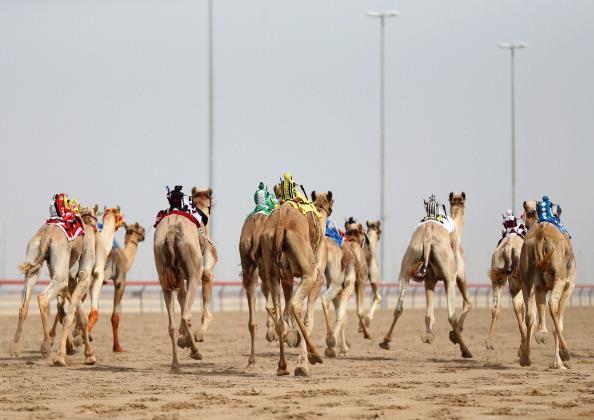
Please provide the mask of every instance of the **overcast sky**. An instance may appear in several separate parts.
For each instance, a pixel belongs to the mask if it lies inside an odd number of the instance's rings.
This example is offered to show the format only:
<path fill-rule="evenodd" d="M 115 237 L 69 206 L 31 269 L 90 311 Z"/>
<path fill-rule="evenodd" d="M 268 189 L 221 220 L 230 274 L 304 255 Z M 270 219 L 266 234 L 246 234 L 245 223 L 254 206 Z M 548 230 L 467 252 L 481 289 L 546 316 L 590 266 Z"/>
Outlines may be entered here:
<path fill-rule="evenodd" d="M 496 47 L 500 41 L 526 40 L 530 47 L 517 53 L 517 84 L 518 202 L 548 194 L 563 207 L 563 220 L 574 237 L 579 283 L 594 283 L 593 165 L 594 145 L 594 1 L 489 1 L 214 0 L 215 129 L 214 236 L 220 258 L 215 276 L 220 280 L 237 280 L 239 271 L 238 240 L 244 217 L 253 207 L 252 195 L 260 179 L 271 185 L 287 170 L 309 190 L 332 190 L 335 196 L 334 219 L 341 225 L 349 215 L 362 221 L 379 218 L 379 21 L 365 17 L 365 10 L 399 9 L 401 16 L 386 22 L 386 138 L 387 219 L 383 239 L 386 244 L 386 280 L 394 281 L 414 227 L 423 214 L 422 199 L 434 192 L 444 203 L 450 190 L 467 192 L 466 224 L 463 237 L 469 282 L 486 283 L 491 254 L 500 236 L 501 212 L 510 205 L 509 53 Z M 127 221 L 150 227 L 158 210 L 166 207 L 165 184 L 207 187 L 208 141 L 207 2 L 151 0 L 53 1 L 0 0 L 0 175 L 2 190 L 0 221 L 7 229 L 6 277 L 21 278 L 15 266 L 24 259 L 26 243 L 48 216 L 48 199 L 62 190 L 88 204 L 121 205 Z M 155 279 L 151 230 L 142 246 L 129 279 Z"/>

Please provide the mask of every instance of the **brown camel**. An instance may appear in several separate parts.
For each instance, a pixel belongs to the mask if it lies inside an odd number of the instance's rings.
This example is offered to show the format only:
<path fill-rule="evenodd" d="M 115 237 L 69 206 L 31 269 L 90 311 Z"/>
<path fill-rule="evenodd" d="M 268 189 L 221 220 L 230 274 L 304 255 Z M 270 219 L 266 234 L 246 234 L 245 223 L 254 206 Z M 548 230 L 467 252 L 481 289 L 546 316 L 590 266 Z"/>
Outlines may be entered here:
<path fill-rule="evenodd" d="M 174 214 L 164 218 L 156 228 L 154 238 L 154 251 L 155 263 L 167 308 L 169 323 L 168 329 L 172 347 L 172 360 L 171 371 L 178 374 L 180 370 L 177 354 L 177 346 L 183 348 L 190 347 L 191 351 L 190 357 L 197 360 L 203 359 L 198 349 L 198 339 L 193 331 L 191 322 L 192 314 L 191 310 L 199 282 L 204 280 L 204 260 L 203 253 L 208 249 L 213 252 L 207 245 L 209 241 L 207 231 L 203 228 L 199 228 L 185 216 Z M 212 189 L 200 190 L 192 188 L 192 201 L 205 210 L 204 214 L 209 218 L 212 199 Z M 173 294 L 175 290 L 181 309 L 181 317 L 179 330 L 182 335 L 178 338 L 175 324 L 173 302 Z M 203 308 L 210 299 L 211 288 L 205 293 L 203 285 Z"/>
<path fill-rule="evenodd" d="M 290 201 L 286 201 L 266 219 L 261 239 L 261 243 L 267 280 L 269 281 L 273 308 L 267 307 L 272 316 L 276 317 L 276 331 L 279 338 L 280 354 L 277 375 L 289 375 L 284 352 L 284 335 L 285 325 L 280 305 L 281 265 L 282 258 L 286 258 L 292 275 L 301 277 L 301 281 L 290 302 L 290 306 L 303 338 L 297 367 L 294 372 L 296 376 L 305 376 L 309 374 L 309 365 L 323 362 L 310 336 L 313 327 L 315 303 L 324 282 L 324 271 L 327 259 L 327 251 L 324 233 L 326 220 L 332 211 L 333 200 L 331 192 L 317 194 L 312 191 L 312 199 L 321 216 L 319 219 L 312 211 L 305 215 L 299 210 L 293 207 Z M 291 336 L 289 331 L 286 338 L 288 346 L 299 342 Z M 305 316 L 303 318 L 302 310 L 305 297 L 309 299 Z"/>
<path fill-rule="evenodd" d="M 326 323 L 327 331 L 325 355 L 332 358 L 336 356 L 335 348 L 340 336 L 340 351 L 341 355 L 346 355 L 349 350 L 345 333 L 346 312 L 348 301 L 353 293 L 356 279 L 355 263 L 351 248 L 346 242 L 340 248 L 335 240 L 329 237 L 325 237 L 328 255 L 325 271 L 325 275 L 327 282 L 327 291 L 321 296 L 322 306 Z M 335 318 L 334 325 L 331 324 L 329 316 L 329 302 L 333 303 L 335 311 Z"/>
<path fill-rule="evenodd" d="M 92 275 L 90 295 L 91 299 L 91 310 L 89 316 L 89 320 L 88 327 L 90 333 L 99 318 L 98 306 L 101 288 L 105 280 L 105 267 L 109 254 L 112 249 L 115 232 L 122 226 L 124 222 L 122 214 L 119 205 L 115 208 L 105 208 L 103 214 L 103 226 L 101 230 L 97 235 L 95 257 L 95 264 Z"/>
<path fill-rule="evenodd" d="M 411 278 L 417 281 L 424 281 L 425 285 L 427 304 L 427 311 L 425 319 L 426 327 L 426 332 L 422 337 L 423 342 L 433 342 L 432 326 L 434 321 L 433 310 L 433 291 L 438 280 L 443 280 L 446 292 L 448 319 L 452 328 L 450 339 L 459 345 L 462 357 L 471 358 L 471 353 L 464 342 L 455 312 L 455 293 L 457 273 L 456 259 L 448 230 L 439 223 L 430 220 L 417 226 L 412 236 L 411 241 L 403 257 L 399 277 L 399 297 L 394 313 L 394 318 L 389 330 L 379 346 L 388 350 L 395 324 L 403 311 L 403 304 L 405 293 Z"/>
<path fill-rule="evenodd" d="M 138 248 L 138 244 L 145 240 L 145 229 L 137 223 L 131 224 L 122 223 L 126 231 L 124 242 L 124 248 L 117 247 L 113 247 L 108 256 L 104 272 L 105 279 L 112 279 L 114 286 L 114 301 L 111 319 L 113 334 L 113 352 L 119 352 L 124 351 L 119 342 L 119 324 L 122 298 L 125 290 L 127 273 L 129 272 L 133 265 Z"/>
<path fill-rule="evenodd" d="M 501 292 L 504 285 L 508 283 L 514 310 L 520 330 L 525 323 L 524 314 L 525 310 L 521 293 L 521 285 L 518 278 L 518 270 L 521 251 L 524 244 L 524 239 L 520 236 L 516 234 L 512 234 L 505 237 L 497 247 L 492 256 L 492 262 L 489 274 L 492 283 L 493 291 L 493 296 L 492 319 L 488 334 L 485 340 L 486 349 L 494 349 L 493 340 L 494 327 L 500 312 L 501 300 Z M 529 230 L 531 226 L 535 225 L 537 220 L 536 205 L 536 201 L 524 201 L 524 221 L 525 227 Z M 544 342 L 547 332 L 544 316 L 539 321 L 539 330 L 537 342 Z"/>
<path fill-rule="evenodd" d="M 357 309 L 357 314 L 359 322 L 359 331 L 362 332 L 365 339 L 372 339 L 367 327 L 368 323 L 365 322 L 364 303 L 366 283 L 368 278 L 367 263 L 364 251 L 365 234 L 362 225 L 356 222 L 354 218 L 350 217 L 345 223 L 345 228 L 347 241 L 346 245 L 349 246 L 352 253 L 356 276 L 355 289 Z"/>
<path fill-rule="evenodd" d="M 555 343 L 553 368 L 566 369 L 563 362 L 570 361 L 570 353 L 563 332 L 564 311 L 575 286 L 576 268 L 576 263 L 569 235 L 560 231 L 554 224 L 543 222 L 537 224 L 530 229 L 525 239 L 520 258 L 518 274 L 522 289 L 525 308 L 532 308 L 535 302 L 539 323 L 543 323 L 545 316 L 546 295 L 550 290 L 549 310 L 554 326 L 554 339 Z M 527 366 L 531 365 L 530 354 L 530 343 L 534 319 L 533 310 L 528 310 L 525 317 L 525 324 L 520 326 L 521 344 L 518 352 L 521 366 Z M 536 336 L 537 342 L 543 342 L 546 332 L 539 326 Z M 559 217 L 561 212 L 558 207 L 555 214 Z"/>
<path fill-rule="evenodd" d="M 382 279 L 380 278 L 379 259 L 377 251 L 381 234 L 381 223 L 378 219 L 377 221 L 367 221 L 367 227 L 365 235 L 365 240 L 363 248 L 367 265 L 368 276 L 371 286 L 373 298 L 373 301 L 371 306 L 364 318 L 365 325 L 369 327 L 375 312 L 380 305 L 382 300 L 382 297 L 379 291 L 379 286 Z"/>
<path fill-rule="evenodd" d="M 44 224 L 28 243 L 25 262 L 18 266 L 25 275 L 25 280 L 23 300 L 19 310 L 19 319 L 16 332 L 10 346 L 10 354 L 14 356 L 20 356 L 19 342 L 23 324 L 27 316 L 29 304 L 33 290 L 38 280 L 40 271 L 46 261 L 50 275 L 50 283 L 41 293 L 38 297 L 44 335 L 41 350 L 42 355 L 47 357 L 51 350 L 51 341 L 48 317 L 49 303 L 68 287 L 70 277 L 79 279 L 74 291 L 72 304 L 68 314 L 72 319 L 72 311 L 78 308 L 80 322 L 86 324 L 87 320 L 79 300 L 82 293 L 88 286 L 90 276 L 94 262 L 94 239 L 93 230 L 89 220 L 90 213 L 83 211 L 83 221 L 85 230 L 90 230 L 83 237 L 79 236 L 69 242 L 59 225 Z M 85 363 L 94 365 L 95 359 L 87 334 L 85 340 Z M 61 346 L 60 351 L 55 363 L 59 365 L 65 365 L 64 356 L 65 349 Z M 65 335 L 69 334 L 66 328 Z"/>

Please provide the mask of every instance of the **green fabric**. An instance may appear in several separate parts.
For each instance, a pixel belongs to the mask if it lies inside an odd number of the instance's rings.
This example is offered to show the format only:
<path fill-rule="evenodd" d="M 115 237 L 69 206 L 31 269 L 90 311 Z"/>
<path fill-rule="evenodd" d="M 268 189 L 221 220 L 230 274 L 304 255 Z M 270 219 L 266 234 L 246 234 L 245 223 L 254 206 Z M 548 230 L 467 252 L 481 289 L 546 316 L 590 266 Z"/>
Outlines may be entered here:
<path fill-rule="evenodd" d="M 246 218 L 247 219 L 255 214 L 260 213 L 264 214 L 268 217 L 272 212 L 278 205 L 278 203 L 274 195 L 269 192 L 267 187 L 261 182 L 258 189 L 254 194 L 254 202 L 256 205 L 253 211 L 248 214 Z"/>

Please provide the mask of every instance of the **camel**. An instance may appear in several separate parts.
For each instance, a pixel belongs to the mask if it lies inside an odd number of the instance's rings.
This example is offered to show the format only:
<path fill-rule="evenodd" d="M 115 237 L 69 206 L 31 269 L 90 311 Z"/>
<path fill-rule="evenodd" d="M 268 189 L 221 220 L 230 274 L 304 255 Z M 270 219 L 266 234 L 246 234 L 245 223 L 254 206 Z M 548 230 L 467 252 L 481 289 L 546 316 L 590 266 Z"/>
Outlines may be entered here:
<path fill-rule="evenodd" d="M 493 297 L 492 318 L 490 326 L 485 342 L 486 348 L 490 350 L 494 349 L 493 336 L 496 321 L 500 313 L 501 297 L 502 288 L 508 283 L 515 315 L 520 329 L 525 322 L 523 298 L 520 294 L 521 290 L 521 285 L 518 278 L 518 269 L 521 252 L 525 240 L 520 236 L 516 234 L 506 235 L 495 250 L 492 256 L 492 262 L 489 274 L 492 283 L 493 293 Z M 524 225 L 529 232 L 531 226 L 535 225 L 537 220 L 536 205 L 536 201 L 524 201 Z M 540 320 L 540 332 L 539 337 L 546 335 L 547 332 L 544 317 Z"/>
<path fill-rule="evenodd" d="M 305 215 L 293 206 L 291 201 L 286 201 L 266 219 L 261 239 L 261 244 L 264 261 L 265 275 L 270 285 L 272 308 L 267 304 L 267 309 L 276 320 L 276 331 L 279 338 L 280 355 L 277 372 L 278 375 L 288 375 L 287 364 L 284 353 L 285 324 L 281 310 L 279 288 L 281 281 L 283 268 L 280 260 L 285 257 L 293 276 L 301 277 L 301 281 L 290 302 L 290 307 L 303 337 L 297 366 L 294 372 L 296 376 L 309 376 L 309 365 L 323 362 L 310 336 L 313 327 L 315 303 L 324 282 L 324 271 L 327 259 L 327 250 L 324 234 L 326 220 L 332 211 L 333 200 L 331 192 L 316 194 L 314 190 L 312 194 L 313 202 L 320 214 L 319 218 L 311 211 Z M 299 340 L 291 336 L 288 331 L 286 339 L 289 346 L 298 344 Z M 304 317 L 302 311 L 304 297 L 308 298 L 307 309 Z"/>
<path fill-rule="evenodd" d="M 367 267 L 368 276 L 371 286 L 373 297 L 373 301 L 371 306 L 364 318 L 364 322 L 367 327 L 369 327 L 375 312 L 381 303 L 382 297 L 379 291 L 379 286 L 382 279 L 380 278 L 379 261 L 377 253 L 378 244 L 381 237 L 381 222 L 379 221 L 367 221 L 366 223 L 367 227 L 365 235 L 365 240 L 363 248 Z"/>
<path fill-rule="evenodd" d="M 345 223 L 345 227 L 347 242 L 346 246 L 349 246 L 352 253 L 356 276 L 355 287 L 357 310 L 357 314 L 359 322 L 359 331 L 362 332 L 365 339 L 372 339 L 367 327 L 369 322 L 365 323 L 364 302 L 366 283 L 368 277 L 367 264 L 364 251 L 365 234 L 362 225 L 356 222 L 354 218 L 350 217 Z"/>
<path fill-rule="evenodd" d="M 168 329 L 172 347 L 172 358 L 171 371 L 176 374 L 181 372 L 177 355 L 177 346 L 183 348 L 190 347 L 192 359 L 201 360 L 202 356 L 199 351 L 197 334 L 192 331 L 191 310 L 199 282 L 205 280 L 205 258 L 209 259 L 209 270 L 213 267 L 211 260 L 216 261 L 216 251 L 210 243 L 207 230 L 203 227 L 199 228 L 186 217 L 178 214 L 172 214 L 162 219 L 156 228 L 154 236 L 154 251 L 155 263 L 163 293 L 168 314 L 169 324 Z M 192 188 L 192 200 L 209 218 L 212 201 L 212 189 L 205 190 Z M 175 324 L 173 302 L 173 294 L 175 290 L 181 309 L 181 317 L 179 331 L 182 335 L 178 339 Z M 203 329 L 204 326 L 206 307 L 210 305 L 211 284 L 203 287 Z M 207 251 L 208 255 L 204 256 Z"/>
<path fill-rule="evenodd" d="M 524 300 L 525 308 L 533 308 L 535 303 L 539 322 L 538 330 L 535 336 L 537 342 L 543 342 L 546 334 L 546 327 L 540 326 L 544 323 L 545 315 L 546 294 L 550 291 L 549 310 L 554 326 L 554 357 L 553 368 L 566 369 L 565 362 L 570 360 L 570 353 L 563 332 L 564 311 L 575 286 L 576 270 L 576 263 L 569 235 L 560 231 L 556 226 L 547 222 L 541 222 L 530 228 L 526 237 L 521 251 L 518 274 Z M 530 342 L 533 329 L 534 310 L 527 310 L 525 317 L 525 324 L 520 325 L 521 343 L 518 352 L 521 366 L 527 366 L 531 365 L 530 354 Z M 560 216 L 561 210 L 557 207 L 555 216 Z"/>
<path fill-rule="evenodd" d="M 112 279 L 114 286 L 114 301 L 111 319 L 113 334 L 113 352 L 120 352 L 124 351 L 119 342 L 119 327 L 121 304 L 126 285 L 126 277 L 134 262 L 138 247 L 139 242 L 145 241 L 145 229 L 137 223 L 131 224 L 122 223 L 126 231 L 124 242 L 124 248 L 117 247 L 113 247 L 108 256 L 104 271 L 105 279 Z"/>
<path fill-rule="evenodd" d="M 99 318 L 98 306 L 100 291 L 105 279 L 105 267 L 109 254 L 112 249 L 115 232 L 123 225 L 123 217 L 119 205 L 115 208 L 105 208 L 103 214 L 103 226 L 101 230 L 97 235 L 96 246 L 95 265 L 93 269 L 90 292 L 91 302 L 91 310 L 89 316 L 88 329 L 90 333 Z"/>
<path fill-rule="evenodd" d="M 19 342 L 23 324 L 27 316 L 29 304 L 33 290 L 38 280 L 43 263 L 46 261 L 50 275 L 50 282 L 37 298 L 41 315 L 44 337 L 41 347 L 41 353 L 44 357 L 48 356 L 51 350 L 51 340 L 48 322 L 48 313 L 49 303 L 68 287 L 70 277 L 78 278 L 78 283 L 73 292 L 72 303 L 67 316 L 69 323 L 72 318 L 74 309 L 78 309 L 79 321 L 84 324 L 88 323 L 80 302 L 80 297 L 88 287 L 90 276 L 94 262 L 94 238 L 91 218 L 95 217 L 91 211 L 83 211 L 83 224 L 86 232 L 84 236 L 77 236 L 74 240 L 69 241 L 60 227 L 54 224 L 44 224 L 28 243 L 25 262 L 19 265 L 19 269 L 25 274 L 25 281 L 23 298 L 19 311 L 19 319 L 16 331 L 10 346 L 10 355 L 19 357 L 20 353 Z M 92 364 L 96 362 L 90 342 L 85 334 L 85 364 Z M 55 362 L 58 365 L 65 365 L 64 355 L 66 338 L 60 348 L 59 355 Z M 65 336 L 69 330 L 65 328 Z"/>
<path fill-rule="evenodd" d="M 322 305 L 326 323 L 327 331 L 325 355 L 332 358 L 336 357 L 336 353 L 335 348 L 340 336 L 340 355 L 346 355 L 349 350 L 345 332 L 346 312 L 348 301 L 353 293 L 356 279 L 355 264 L 354 257 L 350 246 L 345 242 L 340 248 L 335 240 L 329 237 L 325 237 L 328 256 L 325 271 L 325 275 L 327 282 L 327 289 L 321 297 Z M 329 312 L 329 302 L 333 303 L 335 311 L 335 319 L 334 326 L 330 323 Z"/>
<path fill-rule="evenodd" d="M 471 358 L 472 354 L 463 340 L 455 310 L 455 294 L 456 282 L 459 272 L 457 268 L 455 252 L 452 246 L 452 239 L 447 229 L 438 222 L 430 221 L 419 224 L 413 233 L 410 243 L 403 257 L 399 277 L 399 295 L 392 323 L 383 341 L 379 344 L 381 348 L 388 349 L 392 334 L 397 321 L 402 313 L 404 297 L 411 278 L 417 281 L 424 281 L 427 301 L 427 310 L 425 318 L 426 332 L 421 337 L 423 342 L 430 343 L 435 339 L 432 328 L 434 323 L 433 304 L 433 294 L 437 280 L 443 280 L 446 292 L 448 319 L 452 329 L 450 333 L 450 340 L 459 345 L 462 357 Z"/>

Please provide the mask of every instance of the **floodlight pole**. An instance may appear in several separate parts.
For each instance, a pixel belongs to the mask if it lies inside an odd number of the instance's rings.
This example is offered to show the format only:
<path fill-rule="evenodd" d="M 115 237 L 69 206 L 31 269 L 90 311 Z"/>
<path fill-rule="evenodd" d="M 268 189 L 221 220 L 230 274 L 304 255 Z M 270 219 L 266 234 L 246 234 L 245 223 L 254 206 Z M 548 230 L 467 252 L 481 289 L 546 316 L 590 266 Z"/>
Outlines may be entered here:
<path fill-rule="evenodd" d="M 209 103 L 208 138 L 208 186 L 212 189 L 214 186 L 214 160 L 213 156 L 214 152 L 214 99 L 213 54 L 213 0 L 209 0 L 208 3 L 208 99 Z M 210 222 L 209 230 L 211 237 L 213 233 L 213 229 L 212 222 Z"/>

